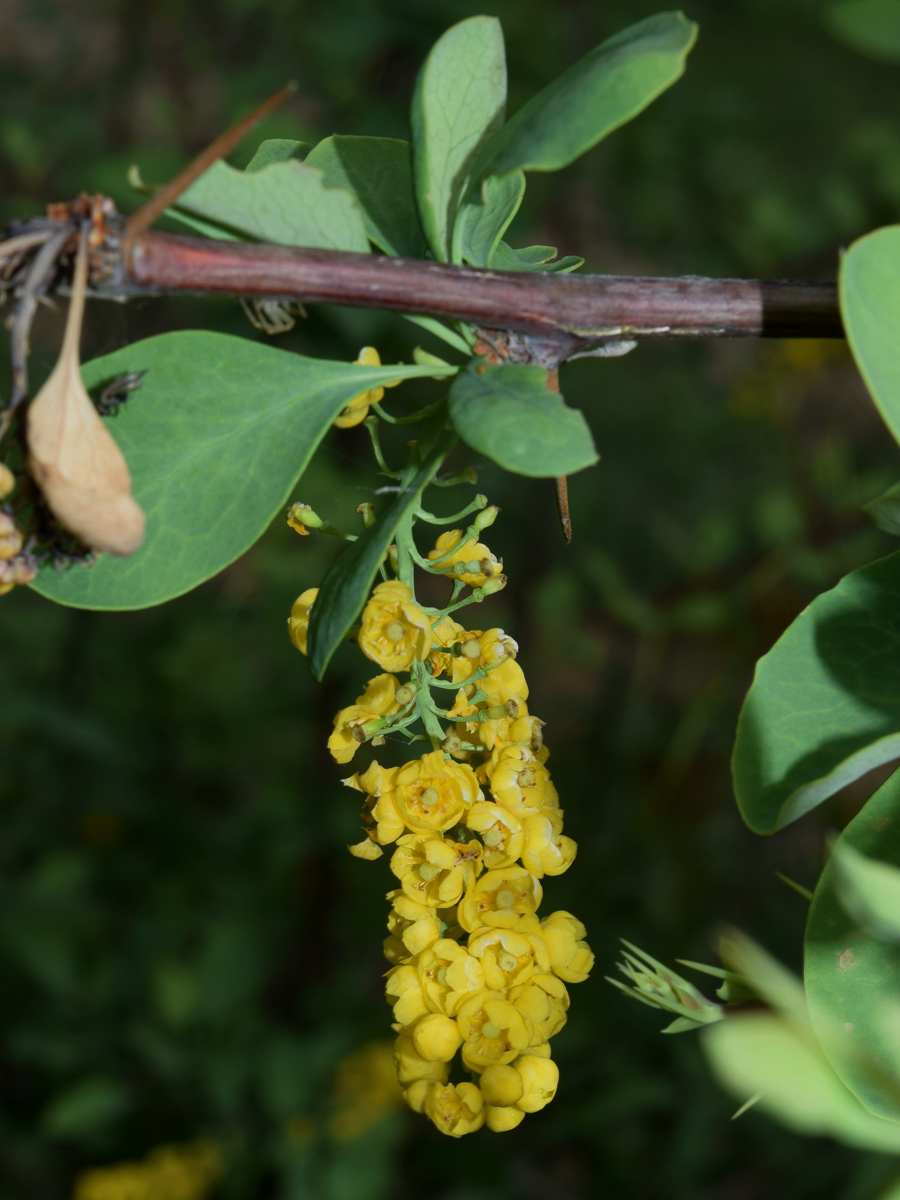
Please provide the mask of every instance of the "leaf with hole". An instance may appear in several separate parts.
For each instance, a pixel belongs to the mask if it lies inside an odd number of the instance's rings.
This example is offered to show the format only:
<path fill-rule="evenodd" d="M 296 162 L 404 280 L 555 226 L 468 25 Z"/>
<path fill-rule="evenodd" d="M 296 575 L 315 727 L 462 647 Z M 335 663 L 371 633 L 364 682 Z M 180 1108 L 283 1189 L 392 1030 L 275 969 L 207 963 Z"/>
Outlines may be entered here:
<path fill-rule="evenodd" d="M 195 217 L 221 225 L 231 232 L 271 243 L 369 253 L 369 244 L 361 211 L 354 195 L 345 188 L 326 188 L 322 173 L 294 159 L 272 163 L 250 173 L 238 170 L 221 160 L 215 163 L 180 196 L 176 209 Z"/>
<path fill-rule="evenodd" d="M 83 376 L 89 391 L 133 371 L 148 369 L 143 384 L 108 426 L 129 462 L 135 496 L 148 517 L 144 546 L 127 559 L 102 558 L 91 568 L 75 567 L 61 573 L 44 566 L 33 587 L 44 596 L 70 606 L 97 609 L 136 609 L 158 604 L 189 591 L 243 554 L 260 536 L 287 499 L 325 433 L 348 401 L 366 390 L 391 381 L 440 374 L 434 366 L 369 367 L 307 358 L 245 339 L 208 332 L 175 332 L 144 340 L 84 365 Z"/>
<path fill-rule="evenodd" d="M 630 27 L 598 46 L 527 102 L 486 146 L 473 169 L 472 178 L 476 183 L 491 174 L 504 174 L 515 169 L 553 171 L 566 166 L 618 127 L 635 117 L 683 74 L 686 58 L 696 39 L 698 27 L 679 12 L 658 14 Z"/>
<path fill-rule="evenodd" d="M 408 257 L 424 257 L 425 243 L 416 205 L 409 144 L 399 139 L 334 135 L 317 144 L 307 157 L 307 165 L 322 171 L 326 188 L 346 188 L 355 195 L 361 208 L 368 238 L 386 254 Z"/>
<path fill-rule="evenodd" d="M 900 551 L 848 575 L 835 588 L 817 597 L 760 661 L 740 715 L 732 763 L 736 798 L 745 822 L 757 833 L 771 833 L 794 821 L 851 782 L 875 768 L 900 756 Z"/>
<path fill-rule="evenodd" d="M 449 394 L 449 411 L 453 427 L 469 446 L 508 470 L 530 476 L 555 476 L 571 474 L 599 461 L 591 434 L 582 413 L 568 407 L 559 393 L 548 387 L 549 373 L 540 366 L 512 364 L 493 365 L 478 358 L 472 360 L 454 381 Z"/>
<path fill-rule="evenodd" d="M 456 213 L 469 179 L 472 165 L 503 121 L 506 98 L 506 68 L 503 36 L 499 22 L 494 17 L 476 16 L 454 25 L 435 43 L 418 76 L 412 102 L 411 117 L 415 187 L 421 221 L 432 253 L 440 261 L 448 261 L 451 253 L 450 241 Z"/>

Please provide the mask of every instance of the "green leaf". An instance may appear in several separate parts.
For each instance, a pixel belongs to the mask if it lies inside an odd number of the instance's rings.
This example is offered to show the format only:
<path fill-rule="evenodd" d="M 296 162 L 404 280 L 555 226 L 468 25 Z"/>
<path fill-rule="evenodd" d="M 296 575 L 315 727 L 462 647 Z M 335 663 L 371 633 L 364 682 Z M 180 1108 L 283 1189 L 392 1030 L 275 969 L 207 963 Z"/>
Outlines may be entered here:
<path fill-rule="evenodd" d="M 847 784 L 900 755 L 900 551 L 846 576 L 835 588 L 817 597 L 758 663 L 754 680 L 740 715 L 732 764 L 736 797 L 745 822 L 757 833 L 771 833 L 799 818 Z"/>
<path fill-rule="evenodd" d="M 101 1130 L 122 1117 L 131 1106 L 130 1094 L 120 1085 L 113 1080 L 102 1076 L 87 1077 L 69 1086 L 56 1096 L 44 1113 L 41 1122 L 42 1129 L 50 1138 L 65 1139 L 77 1139 L 94 1136 Z"/>
<path fill-rule="evenodd" d="M 504 174 L 515 169 L 553 171 L 566 166 L 608 134 L 637 115 L 682 75 L 687 55 L 696 40 L 697 26 L 679 12 L 658 14 L 627 29 L 597 47 L 531 99 L 485 148 L 472 173 L 476 182 L 490 174 Z"/>
<path fill-rule="evenodd" d="M 490 266 L 498 270 L 559 273 L 568 273 L 582 266 L 585 260 L 577 256 L 566 256 L 560 259 L 555 259 L 557 252 L 555 247 L 536 246 L 519 249 L 514 249 L 501 241 L 495 249 Z"/>
<path fill-rule="evenodd" d="M 548 371 L 536 365 L 492 365 L 477 357 L 470 361 L 451 386 L 449 397 L 449 411 L 453 426 L 467 444 L 508 470 L 530 476 L 556 476 L 574 473 L 598 461 L 591 433 L 581 412 L 567 407 L 559 393 L 548 388 Z"/>
<path fill-rule="evenodd" d="M 343 136 L 335 135 L 322 141 L 311 151 L 306 160 L 307 165 L 322 171 L 326 188 L 343 187 L 354 193 L 361 207 L 368 236 L 377 247 L 388 254 L 409 257 L 424 257 L 425 243 L 416 205 L 409 146 L 407 142 L 391 138 Z"/>
<path fill-rule="evenodd" d="M 896 440 L 900 442 L 900 338 L 896 335 L 900 324 L 900 226 L 892 226 L 877 231 L 855 242 L 842 259 L 839 281 L 841 309 L 848 340 L 858 367 L 882 416 Z"/>
<path fill-rule="evenodd" d="M 309 665 L 315 678 L 321 680 L 333 654 L 360 613 L 371 589 L 377 573 L 401 524 L 410 518 L 424 491 L 456 440 L 445 433 L 437 442 L 414 477 L 384 514 L 336 559 L 323 580 L 311 611 L 308 638 Z M 435 370 L 427 366 L 423 371 Z"/>
<path fill-rule="evenodd" d="M 488 267 L 492 265 L 492 257 L 497 246 L 520 206 L 525 190 L 525 177 L 521 171 L 513 171 L 504 176 L 489 176 L 484 182 L 479 194 L 464 203 L 458 214 L 454 230 L 454 248 L 452 257 L 454 262 L 466 262 L 475 267 Z"/>
<path fill-rule="evenodd" d="M 326 188 L 321 172 L 294 160 L 276 162 L 250 173 L 239 171 L 219 159 L 178 199 L 178 209 L 225 226 L 232 231 L 277 244 L 326 248 L 367 253 L 369 246 L 361 211 L 355 197 L 344 188 Z"/>
<path fill-rule="evenodd" d="M 900 0 L 846 0 L 832 5 L 825 15 L 826 24 L 835 35 L 855 49 L 876 58 L 892 61 L 900 61 Z"/>
<path fill-rule="evenodd" d="M 900 536 L 900 483 L 894 485 L 878 497 L 862 505 L 863 509 L 878 528 L 887 533 L 896 536 Z"/>
<path fill-rule="evenodd" d="M 506 69 L 503 36 L 499 22 L 494 17 L 476 16 L 452 26 L 434 45 L 419 74 L 412 102 L 411 119 L 416 196 L 421 220 L 431 251 L 439 261 L 449 261 L 450 241 L 457 209 L 469 179 L 471 167 L 490 138 L 502 125 L 506 99 Z"/>
<path fill-rule="evenodd" d="M 852 1146 L 900 1154 L 900 1125 L 879 1118 L 866 1111 L 837 1075 L 810 1029 L 773 1014 L 750 1014 L 708 1026 L 700 1035 L 703 1048 L 720 1083 L 742 1103 L 759 1095 L 760 1107 L 793 1131 L 811 1136 L 828 1135 Z"/>
<path fill-rule="evenodd" d="M 281 508 L 328 428 L 348 401 L 365 390 L 396 378 L 429 377 L 441 372 L 433 366 L 370 367 L 307 358 L 252 341 L 208 332 L 175 332 L 141 341 L 83 367 L 85 386 L 94 389 L 126 373 L 148 368 L 144 383 L 109 425 L 131 468 L 135 495 L 147 514 L 147 533 L 143 547 L 129 558 L 102 557 L 95 566 L 58 573 L 46 566 L 33 586 L 44 596 L 71 606 L 95 609 L 134 609 L 161 603 L 190 590 L 234 561 L 254 543 Z"/>
<path fill-rule="evenodd" d="M 872 1113 L 900 1121 L 900 1038 L 897 1031 L 897 980 L 900 969 L 900 948 L 897 937 L 900 921 L 896 905 L 900 880 L 900 774 L 896 773 L 877 791 L 843 833 L 819 881 L 810 908 L 805 941 L 805 977 L 810 1015 L 825 1051 L 844 1082 Z M 884 933 L 890 934 L 891 941 L 881 940 Z"/>
<path fill-rule="evenodd" d="M 273 163 L 283 162 L 300 156 L 297 152 L 308 148 L 308 144 L 303 142 L 289 139 L 269 139 L 262 142 L 244 170 L 248 173 L 256 172 Z"/>

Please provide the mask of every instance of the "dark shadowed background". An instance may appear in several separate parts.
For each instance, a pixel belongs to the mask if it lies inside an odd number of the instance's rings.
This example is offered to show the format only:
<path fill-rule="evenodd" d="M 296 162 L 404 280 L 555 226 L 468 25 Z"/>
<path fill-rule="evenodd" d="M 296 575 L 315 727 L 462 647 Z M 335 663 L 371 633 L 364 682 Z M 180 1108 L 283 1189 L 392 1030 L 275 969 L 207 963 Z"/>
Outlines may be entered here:
<path fill-rule="evenodd" d="M 217 1195 L 241 1200 L 590 1200 L 869 1200 L 896 1168 L 890 1160 L 792 1136 L 753 1111 L 731 1123 L 735 1102 L 716 1089 L 692 1035 L 660 1037 L 663 1021 L 606 985 L 622 935 L 658 957 L 714 961 L 719 922 L 735 922 L 797 968 L 806 905 L 775 873 L 814 884 L 828 835 L 867 793 L 843 796 L 770 841 L 748 834 L 734 809 L 727 764 L 738 706 L 757 658 L 810 599 L 846 572 L 893 548 L 858 509 L 898 476 L 898 456 L 840 343 L 645 345 L 623 360 L 579 362 L 563 370 L 563 392 L 589 419 L 603 460 L 571 481 L 575 541 L 562 544 L 550 484 L 481 470 L 478 486 L 505 509 L 487 540 L 506 561 L 511 584 L 482 617 L 516 636 L 579 857 L 569 874 L 547 882 L 547 903 L 581 915 L 598 958 L 594 979 L 572 988 L 571 1021 L 553 1044 L 563 1073 L 557 1101 L 511 1133 L 449 1140 L 398 1108 L 379 1068 L 390 1016 L 381 994 L 387 864 L 353 861 L 343 847 L 358 838 L 356 807 L 324 749 L 332 712 L 353 700 L 366 667 L 348 646 L 321 687 L 284 635 L 291 600 L 321 578 L 334 546 L 294 535 L 280 520 L 249 555 L 189 596 L 144 613 L 104 614 L 65 610 L 23 591 L 0 600 L 0 1198 L 64 1200 L 85 1168 L 141 1159 L 156 1147 L 202 1140 L 217 1146 L 225 1168 Z M 241 165 L 262 136 L 316 140 L 333 132 L 406 136 L 407 104 L 420 60 L 447 25 L 481 10 L 501 17 L 508 42 L 511 110 L 598 41 L 657 9 L 652 0 L 497 0 L 488 7 L 448 0 L 0 0 L 0 220 L 30 214 L 83 190 L 103 190 L 129 209 L 128 164 L 160 182 L 229 123 L 293 76 L 300 91 L 234 158 Z M 516 235 L 587 256 L 586 271 L 833 278 L 841 245 L 900 212 L 900 69 L 866 60 L 829 38 L 815 0 L 690 0 L 702 32 L 684 80 L 636 121 L 559 176 L 532 176 Z M 161 330 L 207 326 L 258 339 L 236 302 L 163 299 L 91 308 L 87 351 L 97 355 Z M 350 360 L 365 343 L 406 361 L 423 336 L 399 318 L 320 307 L 277 345 Z M 337 519 L 377 487 L 361 432 L 335 432 L 295 496 Z M 62 322 L 48 313 L 37 326 L 33 348 L 39 374 L 53 362 Z"/>

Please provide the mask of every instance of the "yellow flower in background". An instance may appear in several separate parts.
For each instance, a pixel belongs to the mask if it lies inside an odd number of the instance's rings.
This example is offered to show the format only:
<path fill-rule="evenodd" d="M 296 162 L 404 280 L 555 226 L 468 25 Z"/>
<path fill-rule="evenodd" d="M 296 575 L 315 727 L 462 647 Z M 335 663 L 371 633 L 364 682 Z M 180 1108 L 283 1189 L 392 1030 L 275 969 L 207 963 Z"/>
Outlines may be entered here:
<path fill-rule="evenodd" d="M 333 1093 L 335 1108 L 330 1124 L 332 1135 L 339 1140 L 348 1140 L 361 1136 L 385 1117 L 396 1111 L 403 1103 L 403 1092 L 397 1080 L 394 1066 L 392 1042 L 385 1040 L 372 1041 L 344 1060 L 339 1066 L 334 1078 Z"/>
<path fill-rule="evenodd" d="M 556 911 L 541 921 L 541 932 L 548 948 L 552 970 L 560 979 L 570 983 L 581 982 L 587 979 L 594 962 L 594 955 L 585 939 L 586 933 L 584 924 L 567 911 Z"/>
<path fill-rule="evenodd" d="M 507 868 L 490 871 L 483 875 L 458 905 L 458 919 L 463 928 L 472 933 L 483 925 L 532 931 L 537 922 L 528 923 L 538 908 L 542 894 L 541 883 L 523 867 L 513 866 Z"/>
<path fill-rule="evenodd" d="M 424 1106 L 424 1110 L 440 1132 L 456 1138 L 477 1130 L 484 1123 L 483 1101 L 479 1087 L 470 1083 L 461 1083 L 456 1085 L 449 1084 L 432 1088 L 428 1091 Z"/>
<path fill-rule="evenodd" d="M 399 816 L 413 833 L 430 833 L 448 830 L 462 821 L 470 807 L 482 798 L 477 778 L 470 765 L 446 760 L 442 751 L 438 749 L 398 769 L 394 781 L 393 796 Z"/>
<path fill-rule="evenodd" d="M 303 592 L 292 605 L 291 613 L 287 623 L 289 637 L 293 645 L 303 654 L 307 654 L 308 631 L 311 608 L 318 594 L 318 588 L 310 588 Z"/>
<path fill-rule="evenodd" d="M 441 533 L 433 549 L 428 554 L 428 560 L 438 563 L 436 569 L 473 587 L 482 587 L 488 580 L 502 574 L 504 564 L 494 556 L 486 546 L 478 542 L 473 538 L 463 542 L 464 531 L 459 528 Z"/>
<path fill-rule="evenodd" d="M 364 609 L 358 643 L 363 653 L 387 671 L 409 670 L 414 661 L 425 661 L 431 650 L 431 620 L 414 602 L 412 590 L 405 583 L 395 580 L 378 584 Z"/>
<path fill-rule="evenodd" d="M 446 841 L 439 835 L 408 834 L 398 839 L 398 847 L 391 860 L 391 869 L 400 881 L 403 891 L 412 897 L 435 907 L 448 907 L 456 904 L 466 888 L 471 886 L 481 869 L 481 845 L 476 839 L 466 844 Z"/>
<path fill-rule="evenodd" d="M 364 421 L 371 405 L 379 402 L 383 397 L 385 388 L 398 386 L 402 379 L 370 389 L 353 398 L 334 421 L 334 425 L 340 428 L 354 427 Z M 361 349 L 355 364 L 369 367 L 382 365 L 377 349 L 368 346 Z"/>
<path fill-rule="evenodd" d="M 369 681 L 363 694 L 357 698 L 356 703 L 339 711 L 334 720 L 334 731 L 328 739 L 328 748 L 335 761 L 343 764 L 351 760 L 365 738 L 365 734 L 358 736 L 360 729 L 366 722 L 380 717 L 393 715 L 400 711 L 401 706 L 395 699 L 396 692 L 401 685 L 399 680 L 391 674 L 382 674 Z"/>
<path fill-rule="evenodd" d="M 197 1142 L 189 1145 L 162 1147 L 153 1151 L 142 1162 L 90 1169 L 81 1173 L 76 1180 L 72 1200 L 183 1200 L 206 1200 L 222 1175 L 222 1160 L 218 1149 L 209 1143 Z"/>

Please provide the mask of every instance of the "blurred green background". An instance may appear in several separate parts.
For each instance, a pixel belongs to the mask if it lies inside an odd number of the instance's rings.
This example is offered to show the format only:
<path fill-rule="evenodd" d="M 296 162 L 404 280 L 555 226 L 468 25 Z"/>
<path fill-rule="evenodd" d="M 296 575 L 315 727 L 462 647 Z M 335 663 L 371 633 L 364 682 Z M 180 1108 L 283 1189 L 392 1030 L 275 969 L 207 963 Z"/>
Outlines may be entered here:
<path fill-rule="evenodd" d="M 283 627 L 292 599 L 320 579 L 334 548 L 277 524 L 248 556 L 188 597 L 140 614 L 98 614 L 59 609 L 29 592 L 3 598 L 0 632 L 0 1198 L 65 1200 L 86 1168 L 142 1159 L 156 1147 L 202 1140 L 219 1148 L 223 1173 L 215 1195 L 243 1200 L 380 1200 L 417 1194 L 438 1200 L 779 1200 L 871 1200 L 899 1164 L 788 1134 L 754 1111 L 730 1123 L 735 1103 L 716 1089 L 691 1035 L 659 1037 L 662 1021 L 605 985 L 623 935 L 658 957 L 714 960 L 719 921 L 735 922 L 797 968 L 806 905 L 774 872 L 814 884 L 830 829 L 845 821 L 868 792 L 847 793 L 770 841 L 749 835 L 734 810 L 727 765 L 737 710 L 756 659 L 815 594 L 893 545 L 858 509 L 897 477 L 898 457 L 840 343 L 645 345 L 623 360 L 575 363 L 562 373 L 565 395 L 589 417 L 603 461 L 570 481 L 576 539 L 563 545 L 549 485 L 482 469 L 478 486 L 504 508 L 488 542 L 505 559 L 512 583 L 482 617 L 517 636 L 579 858 L 568 875 L 548 882 L 547 903 L 582 916 L 599 961 L 592 980 L 572 988 L 571 1021 L 553 1044 L 563 1072 L 558 1100 L 512 1133 L 448 1140 L 395 1106 L 382 1069 L 390 1013 L 381 997 L 387 864 L 353 861 L 343 847 L 358 837 L 357 809 L 324 750 L 332 712 L 352 700 L 367 665 L 347 646 L 323 687 L 315 686 Z M 657 8 L 650 0 L 503 0 L 487 7 L 456 0 L 4 0 L 0 5 L 0 219 L 26 215 L 87 188 L 134 207 L 124 176 L 133 160 L 150 181 L 165 178 L 232 120 L 294 76 L 300 91 L 258 134 L 316 140 L 333 132 L 402 135 L 417 64 L 447 25 L 481 10 L 500 16 L 507 36 L 512 109 L 592 45 Z M 900 68 L 863 59 L 828 36 L 816 0 L 692 0 L 686 11 L 702 28 L 685 79 L 633 124 L 559 176 L 531 176 L 517 243 L 547 242 L 587 257 L 586 270 L 833 278 L 840 246 L 900 212 Z M 164 329 L 209 326 L 257 339 L 235 302 L 163 299 L 92 307 L 88 340 L 95 355 Z M 319 308 L 277 345 L 344 359 L 373 342 L 387 359 L 408 358 L 422 335 L 396 317 Z M 329 518 L 348 513 L 377 486 L 359 430 L 335 434 L 296 494 Z M 52 364 L 61 321 L 48 313 L 34 331 L 36 371 Z M 207 1186 L 188 1183 L 151 1192 L 161 1200 L 198 1200 Z M 125 1200 L 122 1180 L 110 1192 L 83 1181 L 82 1200 Z"/>

